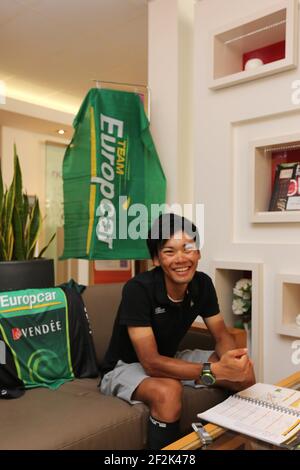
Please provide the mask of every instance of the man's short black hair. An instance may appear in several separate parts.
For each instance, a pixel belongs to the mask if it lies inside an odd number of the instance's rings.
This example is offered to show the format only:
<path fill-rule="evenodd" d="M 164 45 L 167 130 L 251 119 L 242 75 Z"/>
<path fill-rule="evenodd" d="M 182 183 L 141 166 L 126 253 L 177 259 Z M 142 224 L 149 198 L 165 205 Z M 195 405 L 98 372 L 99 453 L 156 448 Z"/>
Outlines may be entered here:
<path fill-rule="evenodd" d="M 199 234 L 196 226 L 190 221 L 184 217 L 173 213 L 168 213 L 166 214 L 161 214 L 154 222 L 151 228 L 148 233 L 147 244 L 150 255 L 153 260 L 157 255 L 158 257 L 159 252 L 165 244 L 175 233 L 180 232 L 184 232 L 192 238 L 196 244 L 197 249 L 199 249 Z"/>

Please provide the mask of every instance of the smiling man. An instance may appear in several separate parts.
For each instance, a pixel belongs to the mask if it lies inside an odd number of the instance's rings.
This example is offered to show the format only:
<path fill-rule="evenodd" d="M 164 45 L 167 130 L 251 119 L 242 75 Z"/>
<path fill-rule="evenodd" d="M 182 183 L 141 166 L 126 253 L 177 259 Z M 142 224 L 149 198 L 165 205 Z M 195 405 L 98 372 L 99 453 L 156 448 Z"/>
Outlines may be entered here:
<path fill-rule="evenodd" d="M 252 361 L 248 358 L 246 349 L 237 349 L 234 340 L 228 331 L 220 314 L 216 293 L 210 277 L 196 269 L 200 259 L 199 236 L 196 226 L 186 219 L 173 214 L 163 214 L 155 221 L 148 236 L 147 244 L 155 269 L 137 275 L 124 286 L 121 302 L 115 322 L 112 336 L 102 369 L 101 391 L 106 394 L 117 396 L 132 404 L 140 402 L 146 403 L 150 410 L 148 429 L 148 448 L 158 450 L 179 437 L 179 419 L 181 414 L 183 386 L 187 384 L 197 386 L 221 386 L 236 391 L 248 387 L 255 382 Z M 198 315 L 201 315 L 216 342 L 215 351 L 189 350 L 178 352 L 180 342 Z"/>

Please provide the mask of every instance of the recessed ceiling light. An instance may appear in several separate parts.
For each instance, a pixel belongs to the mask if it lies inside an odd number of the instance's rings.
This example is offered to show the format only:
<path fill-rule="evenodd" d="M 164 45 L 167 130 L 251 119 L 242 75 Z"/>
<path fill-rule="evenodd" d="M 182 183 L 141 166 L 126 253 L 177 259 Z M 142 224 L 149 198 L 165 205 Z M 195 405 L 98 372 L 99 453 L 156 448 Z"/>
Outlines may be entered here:
<path fill-rule="evenodd" d="M 64 129 L 60 129 L 56 132 L 58 132 L 58 134 L 63 135 L 65 134 L 65 130 Z"/>

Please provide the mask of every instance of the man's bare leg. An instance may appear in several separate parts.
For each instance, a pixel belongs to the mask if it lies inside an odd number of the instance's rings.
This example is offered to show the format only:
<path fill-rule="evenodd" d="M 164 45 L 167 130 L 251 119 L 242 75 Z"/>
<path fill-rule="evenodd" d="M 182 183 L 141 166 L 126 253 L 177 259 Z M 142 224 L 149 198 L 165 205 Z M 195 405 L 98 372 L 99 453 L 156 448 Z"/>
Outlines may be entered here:
<path fill-rule="evenodd" d="M 160 378 L 150 377 L 143 380 L 132 395 L 133 399 L 141 401 L 147 404 L 150 410 L 150 415 L 148 425 L 148 448 L 153 449 L 160 449 L 166 445 L 174 441 L 180 437 L 179 430 L 179 419 L 181 414 L 182 404 L 182 398 L 183 388 L 180 380 L 168 378 Z"/>

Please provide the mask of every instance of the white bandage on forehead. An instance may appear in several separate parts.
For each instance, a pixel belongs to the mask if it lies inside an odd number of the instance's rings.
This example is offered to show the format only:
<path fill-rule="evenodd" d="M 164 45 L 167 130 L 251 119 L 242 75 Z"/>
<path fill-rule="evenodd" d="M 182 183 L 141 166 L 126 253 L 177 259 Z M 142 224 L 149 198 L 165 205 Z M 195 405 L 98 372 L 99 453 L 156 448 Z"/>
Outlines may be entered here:
<path fill-rule="evenodd" d="M 186 243 L 184 246 L 185 249 L 188 250 L 197 250 L 197 248 L 195 242 L 188 242 L 190 243 Z"/>

